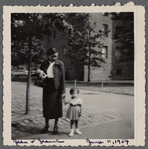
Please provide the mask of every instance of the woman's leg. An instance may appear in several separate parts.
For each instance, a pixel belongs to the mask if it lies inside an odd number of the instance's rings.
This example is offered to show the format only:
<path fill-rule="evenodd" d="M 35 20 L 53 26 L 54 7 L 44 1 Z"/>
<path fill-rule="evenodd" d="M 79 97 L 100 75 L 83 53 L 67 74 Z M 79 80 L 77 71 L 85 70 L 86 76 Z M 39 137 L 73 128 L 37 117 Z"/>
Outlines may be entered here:
<path fill-rule="evenodd" d="M 45 118 L 45 125 L 41 132 L 41 133 L 45 133 L 48 132 L 49 124 L 49 119 L 47 118 Z"/>
<path fill-rule="evenodd" d="M 45 127 L 49 127 L 49 119 L 47 118 L 45 118 Z"/>
<path fill-rule="evenodd" d="M 74 122 L 76 121 L 72 120 L 70 122 L 71 133 L 70 131 L 69 135 L 71 138 L 74 134 Z"/>
<path fill-rule="evenodd" d="M 58 119 L 60 118 L 56 118 L 55 120 L 54 127 L 53 134 L 58 134 Z"/>
<path fill-rule="evenodd" d="M 56 118 L 55 120 L 54 127 L 58 127 L 58 119 L 60 118 Z"/>
<path fill-rule="evenodd" d="M 82 134 L 83 133 L 79 131 L 78 124 L 78 120 L 75 120 L 76 133 L 78 134 Z"/>

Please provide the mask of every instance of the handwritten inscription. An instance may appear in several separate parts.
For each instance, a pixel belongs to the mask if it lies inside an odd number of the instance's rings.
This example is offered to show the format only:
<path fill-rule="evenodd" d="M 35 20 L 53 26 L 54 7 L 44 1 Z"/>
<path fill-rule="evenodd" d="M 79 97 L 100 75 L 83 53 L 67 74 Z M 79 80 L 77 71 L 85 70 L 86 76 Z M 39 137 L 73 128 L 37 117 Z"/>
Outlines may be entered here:
<path fill-rule="evenodd" d="M 123 144 L 128 145 L 129 144 L 129 140 L 125 139 L 122 140 L 118 139 L 116 140 L 107 140 L 107 143 L 118 144 Z"/>
<path fill-rule="evenodd" d="M 99 141 L 93 141 L 87 138 L 86 141 L 90 147 L 91 146 L 94 144 L 99 144 L 97 145 L 103 144 L 107 144 L 105 143 L 113 145 L 118 144 L 116 145 L 120 144 L 119 145 L 121 144 L 124 145 L 128 145 L 129 144 L 129 140 L 125 139 L 120 140 L 120 139 L 115 140 L 111 140 Z M 54 143 L 66 143 L 63 141 L 61 141 L 57 139 L 55 140 L 44 140 L 37 138 L 39 139 L 34 140 L 36 139 L 34 139 L 30 141 L 16 140 L 16 139 L 12 141 L 17 145 L 21 145 L 22 144 L 26 145 L 30 143 L 32 143 L 32 144 L 36 142 L 37 143 L 43 144 Z"/>
<path fill-rule="evenodd" d="M 57 139 L 55 140 L 42 140 L 38 138 L 37 140 L 34 139 L 30 141 L 16 140 L 16 139 L 12 141 L 17 145 L 22 144 L 29 144 L 29 142 L 33 144 L 33 143 L 38 142 L 41 144 L 43 144 L 47 143 L 45 144 L 50 143 L 64 143 L 64 141 L 61 141 Z"/>
<path fill-rule="evenodd" d="M 89 144 L 90 147 L 92 144 L 103 144 L 105 142 L 99 141 L 90 141 L 87 137 L 86 142 L 90 143 Z"/>
<path fill-rule="evenodd" d="M 17 140 L 16 139 L 12 141 L 15 142 L 16 145 L 21 144 L 28 144 L 28 142 L 27 141 Z"/>
<path fill-rule="evenodd" d="M 47 143 L 64 143 L 64 141 L 60 141 L 57 139 L 54 141 L 46 140 L 42 140 L 38 139 L 38 142 L 39 140 L 40 144 Z"/>
<path fill-rule="evenodd" d="M 123 144 L 128 145 L 129 144 L 129 140 L 125 139 L 121 140 L 117 139 L 119 140 L 107 140 L 107 142 L 101 141 L 91 141 L 91 140 L 87 138 L 86 141 L 86 143 L 87 141 L 90 147 L 92 144 L 105 144 L 103 143 L 112 144 Z"/>

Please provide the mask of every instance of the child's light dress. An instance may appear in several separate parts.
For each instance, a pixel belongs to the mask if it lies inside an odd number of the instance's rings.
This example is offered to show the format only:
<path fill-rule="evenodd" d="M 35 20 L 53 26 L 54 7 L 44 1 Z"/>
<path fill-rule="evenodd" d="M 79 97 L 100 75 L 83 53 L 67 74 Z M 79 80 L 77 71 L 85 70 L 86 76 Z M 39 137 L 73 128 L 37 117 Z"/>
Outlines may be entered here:
<path fill-rule="evenodd" d="M 81 98 L 74 98 L 76 99 L 71 99 L 69 103 L 69 107 L 67 113 L 67 118 L 69 118 L 71 120 L 78 120 L 81 115 L 81 105 L 83 102 Z"/>

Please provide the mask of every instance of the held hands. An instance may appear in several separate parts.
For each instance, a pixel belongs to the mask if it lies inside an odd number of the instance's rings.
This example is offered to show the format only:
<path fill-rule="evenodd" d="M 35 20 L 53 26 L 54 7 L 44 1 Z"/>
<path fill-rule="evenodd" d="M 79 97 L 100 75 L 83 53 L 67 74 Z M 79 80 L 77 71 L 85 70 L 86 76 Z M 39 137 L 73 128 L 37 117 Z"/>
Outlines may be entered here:
<path fill-rule="evenodd" d="M 64 92 L 61 96 L 63 100 L 64 98 L 65 100 L 66 95 Z"/>
<path fill-rule="evenodd" d="M 65 101 L 64 100 L 64 104 L 67 105 L 69 103 Z"/>
<path fill-rule="evenodd" d="M 66 94 L 64 92 L 62 95 L 63 102 L 65 105 L 69 103 L 66 99 Z"/>

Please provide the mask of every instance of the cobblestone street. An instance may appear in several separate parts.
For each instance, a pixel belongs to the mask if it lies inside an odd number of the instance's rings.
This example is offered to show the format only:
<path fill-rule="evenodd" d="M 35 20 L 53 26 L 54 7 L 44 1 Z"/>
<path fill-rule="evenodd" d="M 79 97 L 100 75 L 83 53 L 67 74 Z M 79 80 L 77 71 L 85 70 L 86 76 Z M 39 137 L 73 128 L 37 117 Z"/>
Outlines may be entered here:
<path fill-rule="evenodd" d="M 111 122 L 118 121 L 125 118 L 130 121 L 133 117 L 133 107 L 128 109 L 121 105 L 124 109 L 122 110 L 119 106 L 116 110 L 114 107 L 123 103 L 125 98 L 126 104 L 130 106 L 133 106 L 133 96 L 121 95 L 106 93 L 102 92 L 98 92 L 91 90 L 86 90 L 88 88 L 85 88 L 85 90 L 80 89 L 80 96 L 83 100 L 84 102 L 82 110 L 82 116 L 79 123 L 81 129 L 90 126 L 94 126 L 102 124 Z M 26 83 L 14 82 L 12 82 L 12 105 L 11 103 L 12 109 L 12 139 L 17 139 L 37 134 L 40 134 L 41 131 L 44 126 L 45 122 L 42 113 L 42 88 L 37 87 L 33 85 L 31 85 L 30 92 L 30 110 L 28 115 L 25 115 L 26 89 Z M 63 105 L 63 117 L 59 119 L 59 131 L 64 130 L 70 129 L 69 123 L 69 119 L 66 118 L 66 112 L 68 108 L 68 105 Z M 50 126 L 49 131 L 53 130 L 54 119 L 49 121 Z M 70 87 L 66 87 L 66 98 L 70 98 L 69 91 Z M 121 110 L 118 114 L 117 109 Z M 127 118 L 127 115 L 129 115 L 129 118 Z M 118 102 L 115 101 L 118 99 Z M 112 101 L 110 104 L 110 100 Z"/>

